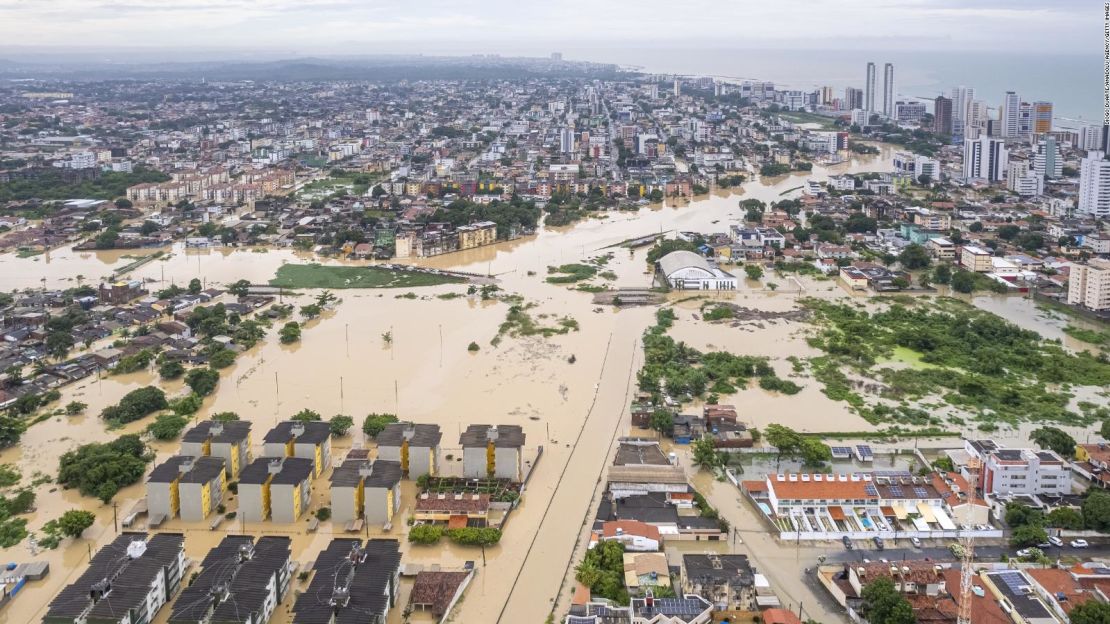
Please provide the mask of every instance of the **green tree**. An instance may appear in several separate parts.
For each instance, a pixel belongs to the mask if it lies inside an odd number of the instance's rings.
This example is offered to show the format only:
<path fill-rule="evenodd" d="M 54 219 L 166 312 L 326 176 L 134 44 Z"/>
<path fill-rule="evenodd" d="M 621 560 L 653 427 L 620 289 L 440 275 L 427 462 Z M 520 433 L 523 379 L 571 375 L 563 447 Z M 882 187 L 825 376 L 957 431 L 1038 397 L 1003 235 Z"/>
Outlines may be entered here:
<path fill-rule="evenodd" d="M 962 293 L 972 293 L 975 287 L 975 280 L 972 273 L 966 270 L 958 269 L 951 277 L 950 283 L 953 290 Z M 936 280 L 940 283 L 945 283 L 938 280 Z"/>
<path fill-rule="evenodd" d="M 1059 428 L 1048 426 L 1044 426 L 1030 432 L 1030 440 L 1042 448 L 1051 450 L 1066 458 L 1070 458 L 1074 456 L 1076 445 L 1076 441 L 1068 434 Z"/>
<path fill-rule="evenodd" d="M 1033 546 L 1046 542 L 1048 537 L 1046 532 L 1043 527 L 1033 524 L 1027 524 L 1016 528 L 1011 532 L 1010 542 L 1012 546 L 1020 548 L 1024 547 Z"/>
<path fill-rule="evenodd" d="M 315 304 L 308 304 L 300 307 L 300 313 L 302 317 L 308 320 L 314 319 L 319 316 L 322 311 L 321 305 Z"/>
<path fill-rule="evenodd" d="M 712 436 L 707 434 L 693 442 L 691 446 L 694 464 L 704 469 L 711 470 L 720 467 L 722 463 L 720 455 L 717 450 Z"/>
<path fill-rule="evenodd" d="M 1100 428 L 1100 435 L 1105 439 L 1110 440 L 1110 419 L 1106 419 L 1102 421 Z"/>
<path fill-rule="evenodd" d="M 419 524 L 411 527 L 408 536 L 409 541 L 416 544 L 426 545 L 433 544 L 439 541 L 443 534 L 443 529 L 441 526 L 429 524 Z"/>
<path fill-rule="evenodd" d="M 331 418 L 329 422 L 330 431 L 332 436 L 339 437 L 345 436 L 353 425 L 354 421 L 352 417 L 345 415 L 336 415 Z"/>
<path fill-rule="evenodd" d="M 221 347 L 213 352 L 209 356 L 209 366 L 213 369 L 222 369 L 232 365 L 235 360 L 236 354 L 233 350 Z"/>
<path fill-rule="evenodd" d="M 650 428 L 661 433 L 670 434 L 674 426 L 674 421 L 672 411 L 660 408 L 654 410 L 650 418 Z"/>
<path fill-rule="evenodd" d="M 1100 489 L 1091 489 L 1081 506 L 1085 525 L 1089 529 L 1105 532 L 1110 531 L 1110 493 Z"/>
<path fill-rule="evenodd" d="M 202 281 L 198 278 L 194 278 L 190 280 L 187 289 L 190 295 L 191 294 L 195 295 L 200 293 L 203 288 Z"/>
<path fill-rule="evenodd" d="M 372 438 L 381 433 L 388 424 L 399 422 L 395 415 L 386 413 L 371 413 L 366 416 L 363 423 L 362 428 L 365 435 Z"/>
<path fill-rule="evenodd" d="M 113 424 L 125 424 L 144 417 L 152 413 L 168 407 L 168 401 L 163 391 L 157 387 L 147 386 L 146 387 L 134 390 L 125 395 L 118 404 L 105 408 L 101 413 L 101 418 Z"/>
<path fill-rule="evenodd" d="M 826 444 L 815 438 L 803 438 L 800 453 L 802 457 L 804 465 L 811 468 L 816 468 L 823 467 L 826 463 L 832 460 L 831 448 Z"/>
<path fill-rule="evenodd" d="M 59 464 L 58 483 L 66 488 L 77 488 L 82 495 L 94 496 L 106 503 L 110 501 L 120 488 L 139 482 L 145 473 L 147 463 L 153 458 L 137 434 L 129 434 L 105 444 L 95 443 L 83 445 L 62 455 Z"/>
<path fill-rule="evenodd" d="M 282 344 L 291 344 L 299 341 L 301 337 L 301 329 L 300 324 L 294 321 L 287 322 L 279 332 L 279 339 Z"/>
<path fill-rule="evenodd" d="M 915 624 L 916 620 L 911 606 L 907 600 L 896 588 L 892 579 L 888 577 L 881 577 L 867 584 L 860 593 L 863 600 L 862 613 L 870 624 Z"/>
<path fill-rule="evenodd" d="M 754 280 L 758 280 L 762 278 L 764 274 L 762 267 L 756 264 L 747 264 L 744 268 L 746 274 L 749 279 Z"/>
<path fill-rule="evenodd" d="M 228 287 L 228 292 L 237 297 L 245 297 L 249 293 L 249 289 L 251 285 L 250 281 L 245 279 L 239 279 Z"/>
<path fill-rule="evenodd" d="M 185 382 L 199 397 L 207 396 L 214 392 L 219 382 L 219 372 L 210 368 L 195 368 L 188 371 L 185 377 Z"/>
<path fill-rule="evenodd" d="M 1073 606 L 1068 615 L 1071 624 L 1105 624 L 1110 623 L 1110 604 L 1093 599 L 1087 600 Z"/>
<path fill-rule="evenodd" d="M 291 419 L 292 421 L 307 422 L 316 422 L 322 420 L 322 415 L 318 412 L 308 408 L 304 408 L 295 414 Z"/>
<path fill-rule="evenodd" d="M 1049 512 L 1045 518 L 1047 526 L 1069 530 L 1082 530 L 1084 527 L 1084 520 L 1081 511 L 1068 507 L 1059 507 Z"/>
<path fill-rule="evenodd" d="M 228 411 L 217 413 L 211 416 L 211 420 L 218 422 L 229 422 L 241 420 L 238 414 L 234 412 Z"/>
<path fill-rule="evenodd" d="M 52 357 L 59 360 L 64 358 L 74 346 L 74 340 L 72 334 L 68 332 L 51 332 L 46 339 L 46 349 L 48 354 Z"/>
<path fill-rule="evenodd" d="M 159 366 L 158 370 L 160 377 L 164 380 L 170 380 L 179 378 L 184 375 L 185 369 L 182 363 L 176 360 L 164 360 Z"/>
<path fill-rule="evenodd" d="M 158 415 L 155 419 L 155 421 L 148 426 L 146 431 L 152 435 L 156 440 L 166 441 L 176 439 L 188 424 L 189 420 L 184 416 L 172 413 Z"/>
<path fill-rule="evenodd" d="M 933 271 L 933 281 L 939 284 L 947 284 L 951 281 L 952 273 L 950 267 L 946 264 L 938 264 Z"/>
<path fill-rule="evenodd" d="M 899 256 L 899 261 L 904 269 L 911 270 L 926 269 L 932 260 L 924 247 L 918 244 L 910 244 L 903 249 Z"/>

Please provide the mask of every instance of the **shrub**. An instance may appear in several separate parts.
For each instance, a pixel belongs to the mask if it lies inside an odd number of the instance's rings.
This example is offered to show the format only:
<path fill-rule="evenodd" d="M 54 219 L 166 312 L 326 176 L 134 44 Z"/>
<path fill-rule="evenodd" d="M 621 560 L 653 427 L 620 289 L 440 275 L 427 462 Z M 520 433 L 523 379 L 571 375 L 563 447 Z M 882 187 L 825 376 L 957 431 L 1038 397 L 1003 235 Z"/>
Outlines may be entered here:
<path fill-rule="evenodd" d="M 448 529 L 446 532 L 448 537 L 456 544 L 468 546 L 486 546 L 495 544 L 499 542 L 502 534 L 500 529 L 488 527 L 461 527 L 463 528 Z"/>
<path fill-rule="evenodd" d="M 398 418 L 393 414 L 377 413 L 372 413 L 367 415 L 362 426 L 364 434 L 370 437 L 374 437 L 383 431 L 387 424 L 398 422 Z"/>
<path fill-rule="evenodd" d="M 147 427 L 147 431 L 156 439 L 164 441 L 177 438 L 188 424 L 189 420 L 182 415 L 172 414 L 162 414 L 156 417 L 155 421 Z"/>
<path fill-rule="evenodd" d="M 329 422 L 330 431 L 332 436 L 340 437 L 347 435 L 354 422 L 352 417 L 345 415 L 335 415 Z"/>
<path fill-rule="evenodd" d="M 132 391 L 123 397 L 117 405 L 106 407 L 101 414 L 101 418 L 115 425 L 123 424 L 137 420 L 169 406 L 164 392 L 160 389 L 152 386 L 148 386 Z"/>
<path fill-rule="evenodd" d="M 67 488 L 77 488 L 82 495 L 95 496 L 107 504 L 121 488 L 139 482 L 145 473 L 146 466 L 153 458 L 137 434 L 123 435 L 110 443 L 94 443 L 83 445 L 62 455 L 59 464 L 58 483 Z"/>
<path fill-rule="evenodd" d="M 160 364 L 158 370 L 160 377 L 164 380 L 168 380 L 180 378 L 185 373 L 185 368 L 181 362 L 174 360 L 168 360 Z"/>
<path fill-rule="evenodd" d="M 198 395 L 202 397 L 211 394 L 217 387 L 219 380 L 219 374 L 216 370 L 209 368 L 197 368 L 189 371 L 185 376 L 185 383 Z"/>
<path fill-rule="evenodd" d="M 437 543 L 442 536 L 444 531 L 443 528 L 437 525 L 424 524 L 415 525 L 409 530 L 408 539 L 411 543 L 426 545 Z"/>
<path fill-rule="evenodd" d="M 312 422 L 321 421 L 322 417 L 320 413 L 308 408 L 304 408 L 293 416 L 290 420 L 302 422 Z"/>

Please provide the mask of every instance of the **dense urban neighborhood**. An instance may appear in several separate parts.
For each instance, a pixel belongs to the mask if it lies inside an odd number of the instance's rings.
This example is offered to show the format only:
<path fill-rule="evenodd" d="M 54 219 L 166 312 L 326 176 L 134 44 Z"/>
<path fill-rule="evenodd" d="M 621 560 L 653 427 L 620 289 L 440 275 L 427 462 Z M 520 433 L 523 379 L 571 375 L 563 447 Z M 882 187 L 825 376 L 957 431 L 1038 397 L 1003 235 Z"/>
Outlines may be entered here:
<path fill-rule="evenodd" d="M 824 623 L 1084 624 L 1110 621 L 1110 129 L 1054 115 L 1053 93 L 1015 93 L 993 102 L 964 85 L 929 99 L 899 94 L 893 63 L 859 67 L 863 87 L 799 89 L 762 80 L 651 73 L 617 65 L 569 61 L 556 52 L 548 58 L 427 59 L 383 67 L 297 66 L 280 78 L 262 68 L 208 67 L 209 75 L 107 76 L 16 69 L 0 83 L 0 545 L 10 564 L 0 579 L 0 620 L 51 624 L 517 622 L 584 624 Z"/>

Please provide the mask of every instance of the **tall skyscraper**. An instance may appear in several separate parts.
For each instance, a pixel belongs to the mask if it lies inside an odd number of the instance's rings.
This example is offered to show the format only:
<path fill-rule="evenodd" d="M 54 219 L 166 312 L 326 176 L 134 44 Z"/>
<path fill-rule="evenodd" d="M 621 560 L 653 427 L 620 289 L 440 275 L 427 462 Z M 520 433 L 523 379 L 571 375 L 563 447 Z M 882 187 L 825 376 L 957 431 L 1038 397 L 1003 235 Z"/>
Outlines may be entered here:
<path fill-rule="evenodd" d="M 953 136 L 955 140 L 962 141 L 967 135 L 965 131 L 969 116 L 970 109 L 974 100 L 975 93 L 974 88 L 966 87 L 961 85 L 952 88 L 951 98 L 952 102 Z"/>
<path fill-rule="evenodd" d="M 934 101 L 934 114 L 933 133 L 946 137 L 952 135 L 953 129 L 953 100 L 944 96 L 938 96 Z"/>
<path fill-rule="evenodd" d="M 678 98 L 681 94 L 681 84 L 680 79 L 676 77 L 673 84 L 673 95 Z"/>
<path fill-rule="evenodd" d="M 1011 91 L 1007 91 L 1004 97 L 1002 106 L 1000 110 L 1001 132 L 1001 137 L 1008 139 L 1013 139 L 1019 137 L 1019 128 L 1021 103 L 1020 98 L 1016 92 Z"/>
<path fill-rule="evenodd" d="M 862 89 L 849 87 L 845 89 L 845 97 L 844 108 L 848 110 L 863 109 L 864 93 Z"/>
<path fill-rule="evenodd" d="M 1002 180 L 1007 169 L 1008 163 L 1008 153 L 1004 141 L 984 136 L 978 139 L 964 139 L 964 149 L 963 178 L 970 180 L 984 180 L 990 182 L 996 182 Z"/>
<path fill-rule="evenodd" d="M 1054 136 L 1047 135 L 1037 143 L 1034 158 L 1034 168 L 1038 175 L 1044 178 L 1054 179 L 1062 177 L 1063 159 L 1062 154 Z"/>
<path fill-rule="evenodd" d="M 1103 151 L 1090 151 L 1087 157 L 1081 160 L 1080 167 L 1080 175 L 1078 213 L 1098 218 L 1110 218 L 1110 162 Z"/>
<path fill-rule="evenodd" d="M 884 67 L 883 96 L 882 113 L 885 118 L 889 119 L 895 117 L 895 98 L 894 75 L 894 68 L 892 63 L 886 63 Z"/>
<path fill-rule="evenodd" d="M 864 104 L 863 109 L 870 113 L 877 111 L 875 107 L 876 95 L 876 65 L 872 62 L 868 62 L 866 68 L 866 76 L 864 100 Z"/>
<path fill-rule="evenodd" d="M 565 154 L 569 154 L 574 152 L 574 131 L 570 128 L 563 128 L 560 133 L 560 151 Z"/>
<path fill-rule="evenodd" d="M 1037 134 L 1047 133 L 1052 131 L 1053 112 L 1053 103 L 1044 101 L 1038 101 L 1033 103 L 1033 111 L 1034 119 L 1033 132 Z"/>

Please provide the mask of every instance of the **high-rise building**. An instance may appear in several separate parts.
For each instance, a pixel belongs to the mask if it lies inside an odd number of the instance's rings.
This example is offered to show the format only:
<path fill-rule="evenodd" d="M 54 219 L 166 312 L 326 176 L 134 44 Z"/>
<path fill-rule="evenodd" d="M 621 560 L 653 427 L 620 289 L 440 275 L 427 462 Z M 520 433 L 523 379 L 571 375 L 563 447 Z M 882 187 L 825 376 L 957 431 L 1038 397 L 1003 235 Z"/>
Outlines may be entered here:
<path fill-rule="evenodd" d="M 1080 169 L 1079 198 L 1077 212 L 1096 218 L 1110 218 L 1110 160 L 1107 161 L 1105 152 L 1099 151 L 1090 151 L 1087 157 L 1081 160 Z"/>
<path fill-rule="evenodd" d="M 866 68 L 866 76 L 864 100 L 864 104 L 863 109 L 870 113 L 876 112 L 875 104 L 876 98 L 876 65 L 872 62 L 868 62 Z"/>
<path fill-rule="evenodd" d="M 1086 265 L 1074 264 L 1070 266 L 1068 280 L 1068 303 L 1074 305 L 1081 305 L 1093 310 L 1110 310 L 1110 260 L 1096 258 L 1089 261 Z"/>
<path fill-rule="evenodd" d="M 569 154 L 574 152 L 574 131 L 570 128 L 563 128 L 560 133 L 560 151 L 565 154 Z"/>
<path fill-rule="evenodd" d="M 974 100 L 975 93 L 974 89 L 960 85 L 952 88 L 951 98 L 952 102 L 953 136 L 954 140 L 961 141 L 966 137 L 965 130 L 968 121 L 970 109 Z"/>
<path fill-rule="evenodd" d="M 1047 135 L 1043 139 L 1038 142 L 1036 146 L 1036 152 L 1034 156 L 1034 170 L 1043 178 L 1055 179 L 1062 177 L 1063 157 L 1055 136 Z"/>
<path fill-rule="evenodd" d="M 1020 160 L 1009 160 L 1007 171 L 1007 188 L 1022 196 L 1035 196 L 1043 194 L 1044 177 L 1030 167 L 1030 162 L 1024 159 Z"/>
<path fill-rule="evenodd" d="M 681 81 L 676 77 L 673 84 L 673 95 L 678 98 L 681 94 Z"/>
<path fill-rule="evenodd" d="M 1001 124 L 1000 137 L 1007 139 L 1013 139 L 1019 137 L 1019 126 L 1021 101 L 1017 93 L 1012 91 L 1007 91 L 1004 97 L 1002 106 L 1000 110 L 1000 118 Z"/>
<path fill-rule="evenodd" d="M 944 96 L 938 96 L 934 101 L 934 117 L 933 132 L 938 135 L 949 136 L 953 134 L 953 100 Z"/>
<path fill-rule="evenodd" d="M 964 139 L 964 150 L 963 177 L 968 180 L 976 180 L 994 182 L 1002 180 L 1007 169 L 1008 153 L 1004 141 L 984 136 L 978 139 Z"/>
<path fill-rule="evenodd" d="M 849 87 L 845 89 L 845 99 L 844 106 L 845 110 L 863 109 L 864 93 L 862 89 Z"/>
<path fill-rule="evenodd" d="M 1037 134 L 1047 133 L 1052 131 L 1053 112 L 1053 103 L 1044 101 L 1038 101 L 1033 103 L 1033 132 Z"/>
<path fill-rule="evenodd" d="M 1082 128 L 1078 133 L 1078 140 L 1076 147 L 1082 150 L 1100 150 L 1102 147 L 1102 126 L 1092 125 Z"/>
<path fill-rule="evenodd" d="M 1034 111 L 1032 103 L 1022 102 L 1019 105 L 1018 138 L 1025 142 L 1032 142 L 1034 122 Z"/>
<path fill-rule="evenodd" d="M 829 86 L 822 86 L 820 92 L 820 104 L 826 106 L 831 105 L 834 99 L 834 92 L 833 87 Z"/>
<path fill-rule="evenodd" d="M 884 68 L 883 95 L 882 113 L 884 118 L 889 119 L 895 117 L 895 97 L 894 74 L 894 68 L 892 63 L 885 63 Z"/>

